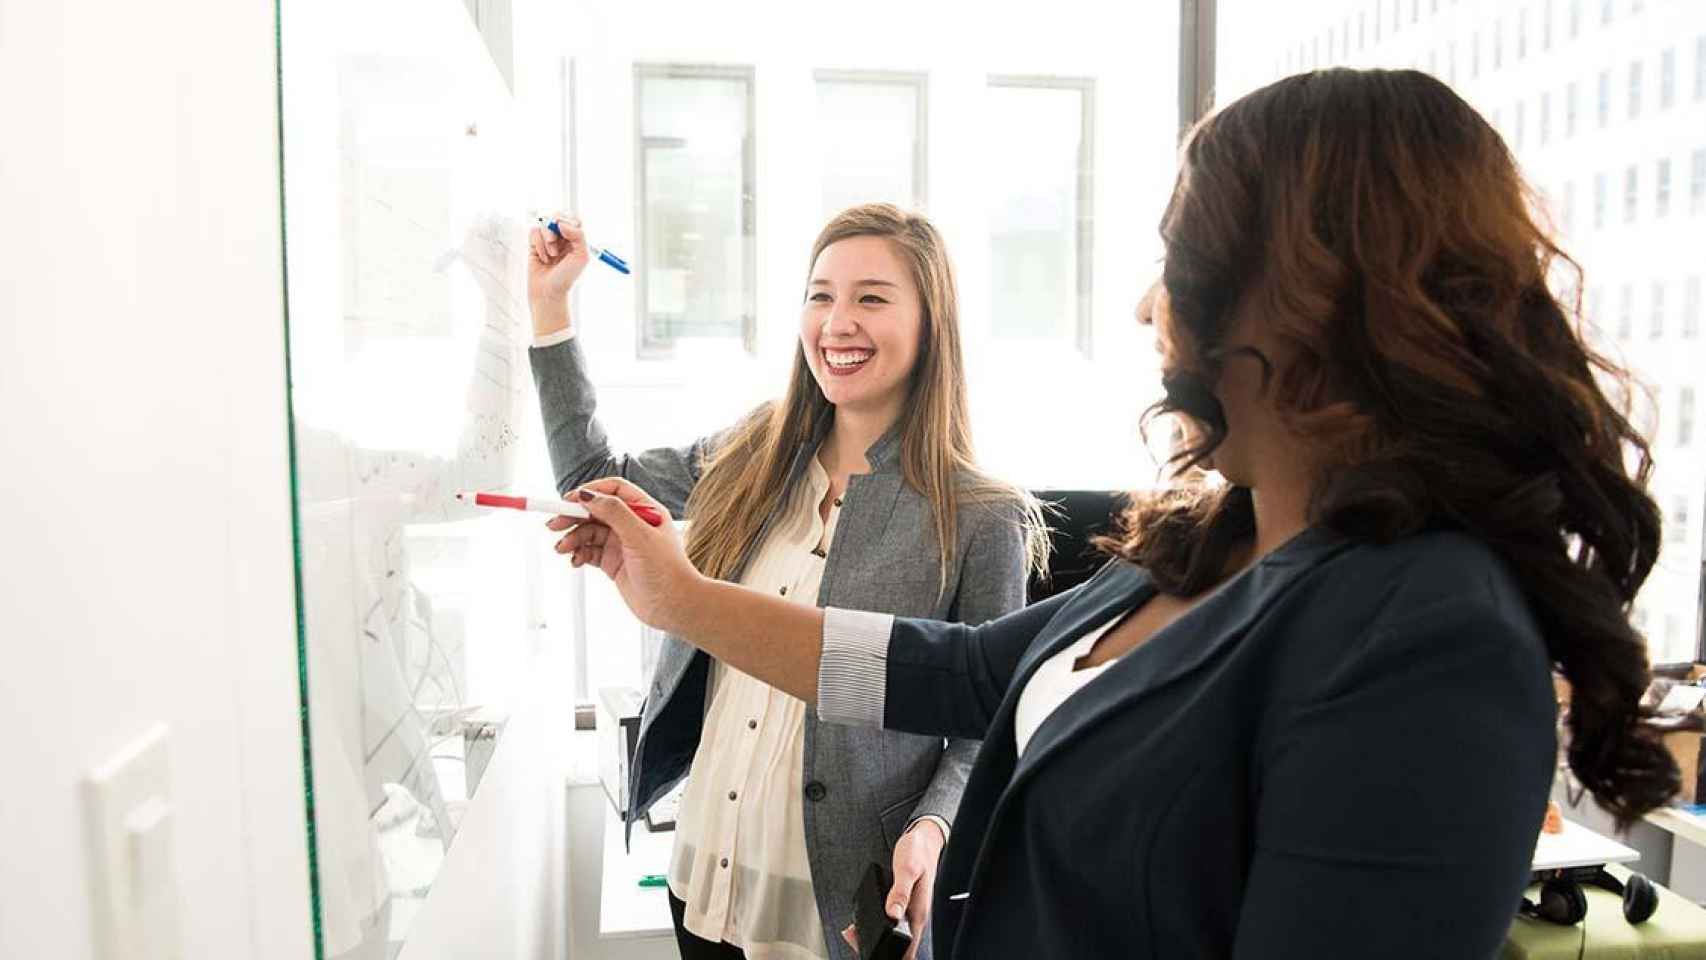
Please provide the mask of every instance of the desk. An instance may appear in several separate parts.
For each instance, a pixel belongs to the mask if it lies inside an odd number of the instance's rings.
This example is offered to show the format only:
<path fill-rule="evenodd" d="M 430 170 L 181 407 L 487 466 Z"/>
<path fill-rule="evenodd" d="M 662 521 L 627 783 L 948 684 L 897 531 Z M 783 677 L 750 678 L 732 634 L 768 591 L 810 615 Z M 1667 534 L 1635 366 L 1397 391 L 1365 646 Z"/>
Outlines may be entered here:
<path fill-rule="evenodd" d="M 1644 820 L 1678 837 L 1698 845 L 1706 846 L 1706 818 L 1677 808 L 1665 807 L 1651 812 L 1645 815 Z"/>
<path fill-rule="evenodd" d="M 635 825 L 632 838 L 632 852 L 623 849 L 624 824 L 607 802 L 605 807 L 600 914 L 600 935 L 605 938 L 641 938 L 674 935 L 666 887 L 639 887 L 642 876 L 667 874 L 674 842 L 674 831 L 652 833 L 642 822 Z"/>
<path fill-rule="evenodd" d="M 1589 905 L 1585 922 L 1567 927 L 1517 916 L 1501 952 L 1501 960 L 1571 960 L 1582 957 L 1611 960 L 1663 957 L 1667 960 L 1706 960 L 1706 911 L 1662 887 L 1655 885 L 1661 902 L 1652 919 L 1641 925 L 1628 925 L 1623 916 L 1620 896 L 1591 887 L 1582 888 Z M 1533 864 L 1535 871 L 1607 863 L 1609 871 L 1623 880 L 1629 873 L 1623 865 L 1639 858 L 1638 852 L 1621 843 L 1565 819 L 1563 833 L 1540 835 Z M 1525 892 L 1530 899 L 1538 898 L 1537 884 Z M 1706 837 L 1706 822 L 1694 826 Z"/>
<path fill-rule="evenodd" d="M 1564 819 L 1562 832 L 1554 834 L 1541 833 L 1537 841 L 1532 867 L 1533 871 L 1565 869 L 1578 866 L 1634 862 L 1641 856 L 1637 851 L 1617 841 L 1569 820 Z"/>

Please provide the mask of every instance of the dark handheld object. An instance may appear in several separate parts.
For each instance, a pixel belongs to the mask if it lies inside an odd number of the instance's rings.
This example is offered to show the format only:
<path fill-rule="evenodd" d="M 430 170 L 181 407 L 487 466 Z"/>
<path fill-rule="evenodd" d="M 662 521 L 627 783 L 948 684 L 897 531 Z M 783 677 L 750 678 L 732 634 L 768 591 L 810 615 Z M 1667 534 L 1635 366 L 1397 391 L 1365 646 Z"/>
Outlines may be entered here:
<path fill-rule="evenodd" d="M 886 897 L 893 884 L 892 874 L 881 863 L 872 863 L 867 869 L 856 891 L 854 924 L 859 946 L 859 960 L 901 960 L 912 941 L 912 937 L 899 928 L 898 922 L 888 917 L 885 908 Z"/>
<path fill-rule="evenodd" d="M 1653 915 L 1658 905 L 1658 891 L 1647 878 L 1639 873 L 1631 873 L 1627 882 L 1620 881 L 1601 866 L 1555 871 L 1546 871 L 1538 903 L 1524 898 L 1519 906 L 1519 914 L 1565 926 L 1573 926 L 1585 918 L 1588 906 L 1581 885 L 1588 884 L 1622 896 L 1622 909 L 1626 921 L 1631 924 L 1643 923 Z"/>

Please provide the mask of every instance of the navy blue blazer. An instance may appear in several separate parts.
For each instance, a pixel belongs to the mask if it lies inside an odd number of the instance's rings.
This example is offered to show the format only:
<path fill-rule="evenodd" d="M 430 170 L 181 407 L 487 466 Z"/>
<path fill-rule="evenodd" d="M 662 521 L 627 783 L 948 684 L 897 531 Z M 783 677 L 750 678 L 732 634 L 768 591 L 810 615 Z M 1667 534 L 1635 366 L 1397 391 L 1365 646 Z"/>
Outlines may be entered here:
<path fill-rule="evenodd" d="M 1350 542 L 1312 529 L 1267 556 L 1094 679 L 1040 726 L 1022 760 L 1015 754 L 1014 713 L 1019 693 L 1038 664 L 1094 627 L 1149 600 L 1156 588 L 1143 570 L 1116 560 L 1075 590 L 979 627 L 897 618 L 888 647 L 884 726 L 905 731 L 985 740 L 940 867 L 932 920 L 938 957 L 1488 958 L 1501 946 L 1526 881 L 1555 766 L 1555 703 L 1545 645 L 1517 583 L 1488 547 L 1462 534 L 1428 533 L 1383 546 Z"/>

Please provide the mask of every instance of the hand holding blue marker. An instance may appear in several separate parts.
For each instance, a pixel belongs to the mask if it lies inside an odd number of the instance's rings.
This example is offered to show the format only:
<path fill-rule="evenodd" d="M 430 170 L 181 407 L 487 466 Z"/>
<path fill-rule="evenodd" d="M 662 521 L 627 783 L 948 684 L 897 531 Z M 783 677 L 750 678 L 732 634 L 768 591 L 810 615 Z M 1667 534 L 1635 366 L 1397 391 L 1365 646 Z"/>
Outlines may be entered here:
<path fill-rule="evenodd" d="M 587 247 L 589 254 L 625 275 L 631 274 L 631 269 L 628 263 L 620 257 L 607 249 L 601 248 L 588 243 Z M 537 216 L 534 218 L 540 226 L 558 238 L 563 240 L 563 233 L 559 228 L 556 219 Z"/>

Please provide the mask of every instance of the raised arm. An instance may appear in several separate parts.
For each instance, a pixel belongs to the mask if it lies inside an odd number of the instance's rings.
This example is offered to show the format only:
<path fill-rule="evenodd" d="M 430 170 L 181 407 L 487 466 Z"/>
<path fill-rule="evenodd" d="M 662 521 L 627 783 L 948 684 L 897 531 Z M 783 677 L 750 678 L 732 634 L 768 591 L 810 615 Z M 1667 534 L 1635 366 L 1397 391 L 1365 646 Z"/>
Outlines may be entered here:
<path fill-rule="evenodd" d="M 644 488 L 675 515 L 680 515 L 701 474 L 703 461 L 714 441 L 706 437 L 680 447 L 661 447 L 630 454 L 613 453 L 605 430 L 596 415 L 597 397 L 586 370 L 584 354 L 575 339 L 553 345 L 529 348 L 529 358 L 537 388 L 548 451 L 558 492 L 565 493 L 584 483 L 604 477 L 620 476 Z"/>
<path fill-rule="evenodd" d="M 608 477 L 576 493 L 595 519 L 566 533 L 556 548 L 579 564 L 596 564 L 612 579 L 628 606 L 642 622 L 681 637 L 728 665 L 807 702 L 816 703 L 822 720 L 874 726 L 928 735 L 980 739 L 1001 702 L 1023 654 L 1059 608 L 1073 595 L 1070 591 L 977 627 L 870 613 L 808 607 L 700 575 L 686 559 L 672 524 L 652 528 L 634 516 L 629 504 L 662 505 L 626 481 Z"/>
<path fill-rule="evenodd" d="M 1492 957 L 1507 932 L 1531 862 L 1555 762 L 1553 698 L 1546 659 L 1538 638 L 1501 618 L 1487 600 L 1463 598 L 1370 636 L 1307 701 L 1276 707 L 1275 731 L 1259 746 L 1260 804 L 1253 843 L 1255 848 L 1234 947 L 1237 960 L 1273 960 L 1348 955 L 1390 958 Z"/>
<path fill-rule="evenodd" d="M 597 401 L 568 307 L 568 293 L 588 261 L 588 248 L 578 220 L 559 213 L 556 219 L 561 236 L 536 228 L 530 232 L 529 302 L 534 332 L 534 346 L 529 349 L 529 359 L 539 397 L 543 425 L 558 493 L 564 493 L 581 484 L 601 477 L 620 476 L 644 487 L 674 514 L 681 514 L 698 478 L 710 441 L 702 439 L 685 446 L 657 448 L 629 455 L 613 454 L 606 432 L 596 416 Z"/>

